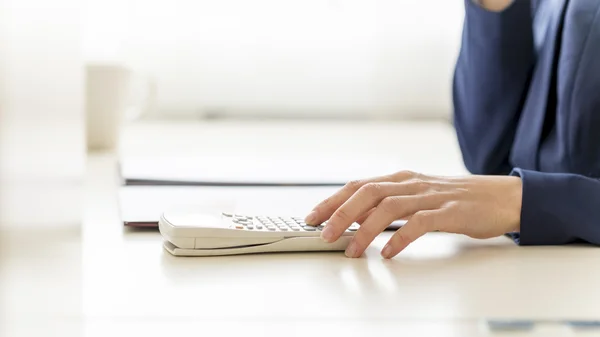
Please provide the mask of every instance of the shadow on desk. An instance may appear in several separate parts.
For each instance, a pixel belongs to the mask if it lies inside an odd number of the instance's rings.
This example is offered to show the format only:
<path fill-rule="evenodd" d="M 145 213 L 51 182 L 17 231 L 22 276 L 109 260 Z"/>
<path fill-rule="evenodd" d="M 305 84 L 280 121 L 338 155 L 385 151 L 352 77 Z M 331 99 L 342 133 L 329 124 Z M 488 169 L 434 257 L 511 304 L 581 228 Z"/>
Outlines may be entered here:
<path fill-rule="evenodd" d="M 353 319 L 434 318 L 438 317 L 455 318 L 504 317 L 508 314 L 518 317 L 541 313 L 540 317 L 564 317 L 565 311 L 577 315 L 576 307 L 565 307 L 563 303 L 580 303 L 581 312 L 595 308 L 600 298 L 588 292 L 575 294 L 573 290 L 600 282 L 600 272 L 590 267 L 600 258 L 600 250 L 586 247 L 520 247 L 504 236 L 488 240 L 477 240 L 454 234 L 430 233 L 416 241 L 394 259 L 386 260 L 379 255 L 381 249 L 393 233 L 382 232 L 359 260 L 346 258 L 342 252 L 280 253 L 211 257 L 176 257 L 163 250 L 158 232 L 150 230 L 126 230 L 127 241 L 139 241 L 121 264 L 135 281 L 125 285 L 128 294 L 153 309 L 152 303 L 161 303 L 161 308 L 166 306 L 170 315 L 200 315 L 213 318 L 226 315 L 250 319 L 264 314 L 281 319 L 305 319 L 319 317 Z M 150 296 L 147 289 L 155 291 Z"/>
<path fill-rule="evenodd" d="M 345 257 L 344 252 L 278 253 L 206 257 L 175 257 L 164 251 L 161 258 L 161 268 L 165 276 L 174 282 L 201 283 L 216 275 L 222 280 L 229 279 L 238 280 L 252 278 L 258 273 L 273 273 L 278 280 L 284 278 L 289 283 L 288 276 L 309 283 L 324 279 L 328 280 L 330 286 L 337 289 L 347 289 L 352 292 L 358 292 L 362 289 L 394 288 L 398 281 L 426 283 L 451 273 L 456 275 L 463 274 L 467 275 L 478 270 L 483 270 L 488 266 L 501 265 L 507 254 L 514 254 L 518 248 L 508 240 L 501 238 L 483 241 L 477 241 L 451 234 L 439 233 L 431 233 L 420 239 L 393 259 L 385 260 L 380 255 L 380 250 L 392 233 L 386 232 L 376 239 L 361 258 L 351 259 Z M 501 272 L 505 273 L 506 269 L 501 267 Z"/>

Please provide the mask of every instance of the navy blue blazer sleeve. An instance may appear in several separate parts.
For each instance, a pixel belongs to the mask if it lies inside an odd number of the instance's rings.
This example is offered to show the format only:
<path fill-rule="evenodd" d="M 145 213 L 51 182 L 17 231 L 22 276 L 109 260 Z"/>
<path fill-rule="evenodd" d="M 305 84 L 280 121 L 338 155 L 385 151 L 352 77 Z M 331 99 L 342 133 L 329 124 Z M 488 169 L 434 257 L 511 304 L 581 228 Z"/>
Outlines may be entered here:
<path fill-rule="evenodd" d="M 453 84 L 454 124 L 466 168 L 473 174 L 509 174 L 512 168 L 509 163 L 509 156 L 529 79 L 534 62 L 533 13 L 531 0 L 522 0 L 516 1 L 502 12 L 493 12 L 485 10 L 471 0 L 465 0 L 465 17 L 462 34 L 462 42 L 455 68 Z"/>
<path fill-rule="evenodd" d="M 596 245 L 600 245 L 600 181 L 595 179 L 576 174 L 554 173 L 548 173 L 519 169 L 514 169 L 510 175 L 521 176 L 523 188 L 520 233 L 510 234 L 519 245 L 559 245 L 582 241 Z"/>

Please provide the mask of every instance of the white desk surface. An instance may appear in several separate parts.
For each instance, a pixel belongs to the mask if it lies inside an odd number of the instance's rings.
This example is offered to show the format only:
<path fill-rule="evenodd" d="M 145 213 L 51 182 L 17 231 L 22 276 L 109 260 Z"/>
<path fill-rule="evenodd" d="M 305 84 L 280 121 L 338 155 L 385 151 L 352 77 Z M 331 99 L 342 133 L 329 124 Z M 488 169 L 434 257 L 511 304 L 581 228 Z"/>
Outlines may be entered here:
<path fill-rule="evenodd" d="M 426 235 L 393 260 L 383 260 L 378 254 L 389 233 L 382 234 L 361 259 L 346 259 L 342 253 L 306 253 L 197 258 L 174 258 L 162 249 L 160 235 L 155 231 L 132 231 L 121 228 L 117 204 L 115 158 L 114 154 L 96 154 L 89 158 L 83 198 L 84 208 L 82 226 L 55 229 L 3 226 L 0 233 L 0 336 L 58 335 L 63 336 L 147 336 L 183 335 L 304 336 L 310 335 L 361 336 L 367 335 L 448 336 L 506 336 L 488 330 L 484 324 L 485 319 L 588 320 L 600 319 L 600 268 L 600 249 L 584 246 L 552 247 L 518 247 L 505 238 L 478 241 L 455 235 L 434 234 Z M 545 325 L 531 333 L 514 333 L 510 336 L 562 336 L 597 335 L 600 330 L 578 333 L 559 325 Z"/>
<path fill-rule="evenodd" d="M 316 165 L 321 161 L 326 165 L 331 163 L 331 158 L 343 163 L 355 162 L 357 157 L 384 167 L 380 170 L 387 173 L 391 170 L 409 169 L 424 173 L 441 174 L 462 174 L 466 172 L 460 157 L 460 152 L 453 128 L 447 122 L 439 121 L 420 122 L 360 121 L 296 121 L 291 123 L 284 121 L 251 121 L 237 122 L 225 120 L 206 123 L 156 122 L 151 121 L 132 125 L 124 136 L 120 153 L 128 158 L 144 159 L 148 156 L 153 157 L 185 157 L 218 158 L 222 156 L 233 156 L 239 159 L 239 166 L 251 160 L 294 159 L 304 159 Z M 359 165 L 358 171 L 373 171 Z M 248 165 L 250 169 L 255 165 Z"/>

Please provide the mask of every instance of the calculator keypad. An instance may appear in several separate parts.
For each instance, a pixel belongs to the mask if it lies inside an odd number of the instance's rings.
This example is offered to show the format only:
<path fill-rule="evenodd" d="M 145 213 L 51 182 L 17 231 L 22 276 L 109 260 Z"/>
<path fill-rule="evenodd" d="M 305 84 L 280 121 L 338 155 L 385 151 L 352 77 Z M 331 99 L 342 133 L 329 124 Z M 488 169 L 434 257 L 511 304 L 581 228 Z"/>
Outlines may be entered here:
<path fill-rule="evenodd" d="M 323 230 L 325 223 L 318 226 L 311 226 L 306 224 L 302 218 L 298 217 L 257 216 L 249 216 L 223 212 L 222 215 L 232 222 L 232 228 L 245 230 L 262 231 L 300 232 L 319 232 Z M 353 224 L 346 230 L 354 232 L 358 229 L 358 224 Z"/>

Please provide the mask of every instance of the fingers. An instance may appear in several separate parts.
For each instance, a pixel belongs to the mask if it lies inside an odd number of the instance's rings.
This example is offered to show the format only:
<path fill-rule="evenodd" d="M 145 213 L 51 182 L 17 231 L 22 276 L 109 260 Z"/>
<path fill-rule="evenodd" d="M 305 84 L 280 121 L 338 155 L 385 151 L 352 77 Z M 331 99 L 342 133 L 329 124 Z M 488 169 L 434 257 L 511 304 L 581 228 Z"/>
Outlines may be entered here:
<path fill-rule="evenodd" d="M 390 175 L 386 175 L 369 179 L 352 181 L 347 184 L 337 192 L 317 205 L 305 219 L 305 222 L 310 225 L 316 225 L 320 224 L 331 217 L 331 215 L 359 189 L 366 184 L 370 183 L 385 182 L 400 182 L 415 178 L 424 179 L 428 179 L 427 176 L 410 171 L 401 171 Z"/>
<path fill-rule="evenodd" d="M 384 258 L 388 259 L 394 257 L 403 250 L 410 244 L 425 234 L 429 232 L 437 230 L 442 227 L 442 222 L 446 221 L 446 215 L 447 213 L 445 209 L 437 209 L 433 210 L 425 210 L 417 212 L 408 220 L 406 224 L 397 231 L 383 248 L 381 254 Z"/>
<path fill-rule="evenodd" d="M 402 205 L 382 205 L 387 198 L 394 196 L 416 195 L 425 193 L 429 185 L 419 180 L 410 180 L 400 183 L 369 183 L 364 185 L 333 213 L 323 231 L 321 237 L 327 242 L 333 242 L 337 240 L 347 228 L 363 214 L 375 206 L 383 206 L 388 213 L 392 213 L 396 216 L 405 216 L 402 212 Z M 399 209 L 390 209 L 397 206 Z M 390 200 L 395 200 L 394 198 L 387 201 L 390 204 Z M 398 219 L 394 218 L 392 221 Z"/>
<path fill-rule="evenodd" d="M 334 194 L 317 205 L 305 219 L 305 223 L 311 225 L 318 225 L 330 218 L 333 213 L 357 191 L 363 186 L 368 183 L 390 181 L 391 177 L 389 175 L 366 180 L 356 180 L 348 183 Z"/>
<path fill-rule="evenodd" d="M 362 225 L 365 220 L 377 209 L 375 208 L 373 208 L 366 213 L 360 216 L 355 222 L 361 225 Z"/>
<path fill-rule="evenodd" d="M 347 257 L 354 258 L 361 256 L 366 248 L 373 239 L 380 233 L 393 221 L 394 215 L 384 211 L 380 208 L 377 208 L 360 227 L 346 249 L 345 253 Z"/>
<path fill-rule="evenodd" d="M 362 255 L 364 251 L 375 238 L 396 219 L 406 217 L 419 211 L 424 207 L 435 207 L 436 205 L 433 198 L 424 196 L 395 196 L 384 199 L 377 208 L 360 227 L 354 236 L 346 251 L 346 256 L 351 257 L 358 257 Z"/>

